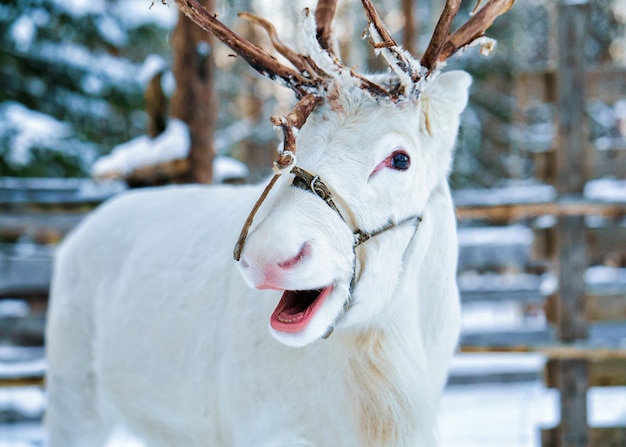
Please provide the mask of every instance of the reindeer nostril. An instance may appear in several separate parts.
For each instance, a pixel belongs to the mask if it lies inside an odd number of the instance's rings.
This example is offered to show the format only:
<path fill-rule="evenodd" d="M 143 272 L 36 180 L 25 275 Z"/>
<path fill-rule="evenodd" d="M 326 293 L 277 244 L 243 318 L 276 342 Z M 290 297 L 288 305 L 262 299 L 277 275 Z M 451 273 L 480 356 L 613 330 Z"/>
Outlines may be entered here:
<path fill-rule="evenodd" d="M 291 259 L 278 263 L 278 267 L 285 269 L 293 268 L 294 267 L 301 262 L 301 260 L 311 254 L 311 247 L 309 243 L 305 242 L 301 247 L 297 255 Z"/>

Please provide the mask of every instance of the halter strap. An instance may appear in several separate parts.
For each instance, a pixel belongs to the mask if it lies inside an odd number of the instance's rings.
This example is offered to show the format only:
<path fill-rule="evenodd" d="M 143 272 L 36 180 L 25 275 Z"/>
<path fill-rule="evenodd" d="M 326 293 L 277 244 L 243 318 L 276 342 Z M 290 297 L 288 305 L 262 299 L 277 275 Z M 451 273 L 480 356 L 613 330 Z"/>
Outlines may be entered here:
<path fill-rule="evenodd" d="M 328 187 L 324 184 L 318 176 L 314 175 L 303 169 L 295 166 L 289 171 L 295 176 L 292 183 L 292 186 L 311 192 L 326 202 L 326 204 L 336 212 L 345 223 L 345 220 L 343 216 L 332 199 L 332 194 Z"/>
<path fill-rule="evenodd" d="M 380 228 L 370 232 L 359 229 L 353 231 L 354 238 L 353 247 L 353 269 L 348 299 L 344 302 L 342 314 L 337 319 L 328 329 L 322 338 L 326 339 L 331 335 L 334 327 L 348 311 L 354 303 L 353 291 L 357 283 L 357 257 L 356 250 L 358 246 L 387 231 L 412 222 L 416 223 L 414 233 L 405 250 L 405 254 L 409 248 L 422 219 L 419 215 L 414 215 L 397 222 L 389 221 Z M 348 224 L 336 205 L 330 190 L 318 176 L 294 165 L 290 171 L 294 176 L 291 186 L 310 192 L 321 199 L 332 209 L 336 212 L 344 223 Z M 234 258 L 239 262 L 246 238 L 254 216 L 276 182 L 281 173 L 277 173 L 266 187 L 254 206 L 243 227 L 234 251 Z"/>
<path fill-rule="evenodd" d="M 291 185 L 309 192 L 322 199 L 330 208 L 334 210 L 346 225 L 348 224 L 333 200 L 332 192 L 330 190 L 318 176 L 294 165 L 290 171 L 295 176 Z M 404 219 L 397 223 L 390 220 L 380 228 L 370 232 L 359 229 L 353 231 L 354 238 L 353 249 L 355 252 L 355 264 L 356 262 L 356 248 L 371 239 L 387 231 L 414 221 L 417 229 L 422 219 L 418 214 Z M 238 240 L 234 252 L 234 256 L 235 260 L 239 261 L 247 235 L 253 219 L 256 213 L 281 174 L 276 174 L 267 186 L 255 204 L 245 223 Z M 353 288 L 355 282 L 356 270 L 356 265 L 353 274 L 351 289 Z"/>
<path fill-rule="evenodd" d="M 416 215 L 403 219 L 402 221 L 395 223 L 393 221 L 389 221 L 383 226 L 377 230 L 372 232 L 365 232 L 359 229 L 354 232 L 356 239 L 355 246 L 361 245 L 366 242 L 370 239 L 386 231 L 406 224 L 415 221 L 417 227 L 422 220 L 421 216 Z"/>
<path fill-rule="evenodd" d="M 346 224 L 348 224 L 336 205 L 333 200 L 331 191 L 322 181 L 320 177 L 294 165 L 290 172 L 294 175 L 292 186 L 308 191 L 321 198 L 331 208 L 335 211 Z M 417 226 L 422 219 L 416 214 L 396 223 L 390 220 L 380 228 L 374 231 L 370 232 L 359 229 L 352 231 L 355 237 L 354 248 L 366 242 L 370 239 L 386 231 L 411 222 L 416 221 Z"/>
<path fill-rule="evenodd" d="M 359 229 L 353 230 L 354 240 L 352 249 L 353 251 L 353 266 L 352 277 L 350 281 L 349 296 L 343 305 L 342 312 L 324 334 L 321 338 L 326 339 L 332 334 L 334 327 L 346 314 L 354 304 L 354 298 L 353 293 L 358 281 L 357 276 L 357 257 L 356 248 L 369 240 L 387 231 L 412 222 L 415 222 L 415 230 L 411 239 L 405 250 L 405 255 L 411 243 L 422 219 L 419 215 L 414 215 L 397 222 L 389 221 L 384 225 L 378 229 L 370 232 Z M 342 220 L 347 226 L 347 222 L 332 199 L 332 194 L 330 190 L 317 175 L 314 175 L 301 168 L 294 166 L 290 171 L 294 176 L 292 186 L 308 191 L 319 197 L 331 208 L 336 212 Z"/>

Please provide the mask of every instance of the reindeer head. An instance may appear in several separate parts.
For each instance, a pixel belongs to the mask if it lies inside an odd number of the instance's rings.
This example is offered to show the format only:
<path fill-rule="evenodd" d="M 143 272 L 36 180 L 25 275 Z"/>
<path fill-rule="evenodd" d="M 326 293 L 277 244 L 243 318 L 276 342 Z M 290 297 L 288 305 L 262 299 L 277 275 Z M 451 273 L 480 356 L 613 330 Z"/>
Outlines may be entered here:
<path fill-rule="evenodd" d="M 394 42 L 369 0 L 362 1 L 369 23 L 368 31 L 376 51 L 384 57 L 391 69 L 389 73 L 375 76 L 360 75 L 340 63 L 334 53 L 330 39 L 330 25 L 336 1 L 319 2 L 315 19 L 306 9 L 299 25 L 304 52 L 298 53 L 280 43 L 271 23 L 250 14 L 242 15 L 267 29 L 274 46 L 294 67 L 284 66 L 265 51 L 235 34 L 209 14 L 194 0 L 176 0 L 182 11 L 233 49 L 260 73 L 291 88 L 299 100 L 289 115 L 272 118 L 272 122 L 283 129 L 284 139 L 275 168 L 275 175 L 250 214 L 235 249 L 235 257 L 247 282 L 254 288 L 283 290 L 282 298 L 270 318 L 271 331 L 278 340 L 288 345 L 302 346 L 329 335 L 333 328 L 370 324 L 392 300 L 431 191 L 446 178 L 452 159 L 452 150 L 459 123 L 459 116 L 467 102 L 470 76 L 463 72 L 440 73 L 439 66 L 453 53 L 472 44 L 491 44 L 482 34 L 496 17 L 510 7 L 514 0 L 493 0 L 478 10 L 466 24 L 450 35 L 449 31 L 461 0 L 448 1 L 428 47 L 419 62 Z"/>

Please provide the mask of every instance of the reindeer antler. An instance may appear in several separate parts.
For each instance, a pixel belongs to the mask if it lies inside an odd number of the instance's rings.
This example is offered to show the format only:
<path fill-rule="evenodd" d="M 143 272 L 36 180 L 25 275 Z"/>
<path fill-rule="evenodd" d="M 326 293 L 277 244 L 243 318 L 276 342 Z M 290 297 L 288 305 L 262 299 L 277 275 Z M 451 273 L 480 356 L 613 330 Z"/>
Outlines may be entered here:
<path fill-rule="evenodd" d="M 417 82 L 420 78 L 420 67 L 416 64 L 411 55 L 401 48 L 392 37 L 380 18 L 378 13 L 370 0 L 362 0 L 362 4 L 368 20 L 368 30 L 376 51 L 380 52 L 392 69 L 400 79 L 400 84 L 405 88 L 403 94 L 408 93 L 409 87 Z"/>
<path fill-rule="evenodd" d="M 279 158 L 274 165 L 276 173 L 255 205 L 244 225 L 234 253 L 235 259 L 239 260 L 247 234 L 255 214 L 282 172 L 295 165 L 296 135 L 314 109 L 322 102 L 333 81 L 359 87 L 377 99 L 401 103 L 404 99 L 414 100 L 419 96 L 422 81 L 452 54 L 476 42 L 497 17 L 507 11 L 515 0 L 490 0 L 481 8 L 458 30 L 450 34 L 451 25 L 459 9 L 462 0 L 448 0 L 425 53 L 419 61 L 397 44 L 388 31 L 370 0 L 361 0 L 369 23 L 368 30 L 377 53 L 381 53 L 397 77 L 384 83 L 384 87 L 342 65 L 333 48 L 331 36 L 331 24 L 336 8 L 336 0 L 319 0 L 315 15 L 315 25 L 308 9 L 305 9 L 302 25 L 304 32 L 304 44 L 309 54 L 301 54 L 284 45 L 278 38 L 274 26 L 268 21 L 250 13 L 241 13 L 241 17 L 264 28 L 275 50 L 286 59 L 293 67 L 286 66 L 261 48 L 245 39 L 227 27 L 195 0 L 175 0 L 182 12 L 241 56 L 250 66 L 263 75 L 273 80 L 277 80 L 294 91 L 299 101 L 288 115 L 271 117 L 272 123 L 282 129 L 284 138 Z"/>
<path fill-rule="evenodd" d="M 483 36 L 485 31 L 489 28 L 497 17 L 503 14 L 511 8 L 515 0 L 491 0 L 475 12 L 471 18 L 455 32 L 447 38 L 438 57 L 437 61 L 441 62 L 446 60 L 453 54 L 467 46 L 471 45 L 479 38 Z"/>
<path fill-rule="evenodd" d="M 227 27 L 195 0 L 175 0 L 181 12 L 185 14 L 199 26 L 212 34 L 238 54 L 253 68 L 261 74 L 273 80 L 279 79 L 294 91 L 299 98 L 308 94 L 311 87 L 315 88 L 319 85 L 319 81 L 307 77 L 305 73 L 293 69 L 282 64 L 274 57 L 258 46 L 239 35 Z"/>
<path fill-rule="evenodd" d="M 428 46 L 420 62 L 427 70 L 431 70 L 434 68 L 440 54 L 447 39 L 454 19 L 461 5 L 461 0 L 448 0 L 440 17 L 434 31 Z"/>
<path fill-rule="evenodd" d="M 447 0 L 426 51 L 419 62 L 397 44 L 384 25 L 370 0 L 361 0 L 369 23 L 368 28 L 375 50 L 381 53 L 400 80 L 400 94 L 406 94 L 412 92 L 419 94 L 418 82 L 436 69 L 451 56 L 458 51 L 476 42 L 491 25 L 496 18 L 507 11 L 513 4 L 515 0 L 490 0 L 480 9 L 481 0 L 477 0 L 477 4 L 470 19 L 454 33 L 450 34 L 452 23 L 459 10 L 462 0 Z M 393 93 L 394 97 L 397 101 L 397 93 Z"/>

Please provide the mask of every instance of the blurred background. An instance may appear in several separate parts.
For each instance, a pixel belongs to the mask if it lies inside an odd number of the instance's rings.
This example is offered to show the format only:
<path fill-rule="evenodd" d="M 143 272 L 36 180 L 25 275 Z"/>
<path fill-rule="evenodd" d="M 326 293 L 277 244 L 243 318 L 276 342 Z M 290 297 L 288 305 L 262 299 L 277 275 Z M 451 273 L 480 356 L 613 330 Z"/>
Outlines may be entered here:
<path fill-rule="evenodd" d="M 487 58 L 472 48 L 448 61 L 447 69 L 462 68 L 473 75 L 470 103 L 463 115 L 451 179 L 459 219 L 460 253 L 458 278 L 463 300 L 463 335 L 442 405 L 442 443 L 447 446 L 626 446 L 626 0 L 518 0 L 511 10 L 494 22 L 487 35 L 498 40 L 497 49 Z M 178 16 L 175 1 L 123 0 L 4 0 L 0 8 L 0 128 L 0 446 L 44 446 L 41 418 L 45 409 L 43 332 L 52 259 L 56 245 L 90 210 L 109 197 L 131 188 L 178 183 L 260 182 L 269 175 L 279 139 L 268 117 L 287 112 L 294 101 L 292 93 L 259 76 L 229 50 Z M 205 3 L 228 26 L 269 50 L 271 46 L 264 32 L 236 16 L 239 11 L 251 11 L 274 22 L 282 41 L 293 45 L 298 14 L 315 1 L 217 0 Z M 375 4 L 395 39 L 416 54 L 424 50 L 444 4 L 443 0 L 378 0 Z M 385 70 L 384 63 L 373 55 L 368 41 L 359 38 L 367 25 L 360 1 L 341 0 L 334 25 L 344 64 L 365 73 Z M 456 21 L 465 21 L 475 4 L 465 0 Z M 135 445 L 125 434 L 116 445 Z"/>

